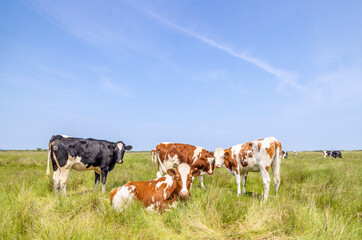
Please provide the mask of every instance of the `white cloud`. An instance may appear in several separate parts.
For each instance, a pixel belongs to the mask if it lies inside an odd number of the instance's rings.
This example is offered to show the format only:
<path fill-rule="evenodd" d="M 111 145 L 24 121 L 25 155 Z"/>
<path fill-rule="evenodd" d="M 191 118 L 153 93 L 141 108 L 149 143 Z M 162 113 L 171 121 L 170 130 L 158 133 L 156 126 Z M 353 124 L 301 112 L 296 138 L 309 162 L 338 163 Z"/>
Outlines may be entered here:
<path fill-rule="evenodd" d="M 241 53 L 224 44 L 217 42 L 200 34 L 180 26 L 164 18 L 159 15 L 148 9 L 147 10 L 148 14 L 161 22 L 165 24 L 197 39 L 209 45 L 219 49 L 237 58 L 244 60 L 273 75 L 279 79 L 282 83 L 290 85 L 298 89 L 302 89 L 302 87 L 298 84 L 297 80 L 297 76 L 296 74 L 279 69 L 273 67 L 269 64 L 255 57 L 251 56 L 246 53 Z"/>

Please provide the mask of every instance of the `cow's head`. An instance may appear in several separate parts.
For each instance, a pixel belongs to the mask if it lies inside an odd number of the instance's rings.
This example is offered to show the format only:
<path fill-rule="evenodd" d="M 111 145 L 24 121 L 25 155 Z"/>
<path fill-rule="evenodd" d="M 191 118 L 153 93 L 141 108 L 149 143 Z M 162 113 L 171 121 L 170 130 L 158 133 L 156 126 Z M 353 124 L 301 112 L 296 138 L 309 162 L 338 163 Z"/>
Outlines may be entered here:
<path fill-rule="evenodd" d="M 229 151 L 225 151 L 224 149 L 220 148 L 216 148 L 215 153 L 214 151 L 215 163 L 215 167 L 218 168 L 219 168 L 225 164 L 225 159 L 228 159 L 229 157 L 229 153 L 230 155 Z"/>
<path fill-rule="evenodd" d="M 215 160 L 214 153 L 212 152 L 207 152 L 205 156 L 206 166 L 205 164 L 204 171 L 206 172 L 210 175 L 212 175 L 214 170 L 215 164 Z"/>
<path fill-rule="evenodd" d="M 167 170 L 167 174 L 171 176 L 176 183 L 176 190 L 178 194 L 181 198 L 186 198 L 190 196 L 189 190 L 194 177 L 196 177 L 200 175 L 200 170 L 196 169 L 191 169 L 189 165 L 185 163 L 181 163 L 177 168 L 178 169 L 169 169 Z"/>
<path fill-rule="evenodd" d="M 131 145 L 127 145 L 125 144 L 121 141 L 120 141 L 116 143 L 116 147 L 115 150 L 117 158 L 117 160 L 116 160 L 118 164 L 124 163 L 123 162 L 123 157 L 126 150 L 129 151 L 133 148 Z"/>

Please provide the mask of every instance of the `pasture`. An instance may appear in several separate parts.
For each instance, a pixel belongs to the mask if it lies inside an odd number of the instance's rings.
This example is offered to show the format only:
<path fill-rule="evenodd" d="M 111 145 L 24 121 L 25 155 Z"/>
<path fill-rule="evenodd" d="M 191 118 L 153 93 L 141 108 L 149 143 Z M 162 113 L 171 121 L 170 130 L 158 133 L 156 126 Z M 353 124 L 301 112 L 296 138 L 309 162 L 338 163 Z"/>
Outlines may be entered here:
<path fill-rule="evenodd" d="M 2 239 L 362 239 L 362 151 L 342 152 L 343 159 L 323 159 L 322 152 L 299 152 L 297 158 L 289 154 L 289 159 L 282 159 L 280 193 L 275 197 L 272 176 L 269 201 L 264 203 L 261 199 L 263 184 L 259 173 L 249 173 L 246 187 L 247 195 L 237 197 L 235 178 L 223 168 L 216 169 L 213 176 L 206 175 L 204 179 L 207 190 L 201 190 L 199 180 L 195 180 L 191 189 L 192 199 L 185 204 L 179 204 L 175 210 L 159 214 L 147 211 L 139 204 L 135 204 L 122 213 L 114 211 L 109 203 L 108 192 L 114 188 L 118 187 L 131 180 L 136 181 L 150 180 L 156 177 L 157 165 L 153 163 L 149 152 L 126 152 L 123 165 L 117 165 L 108 176 L 105 195 L 101 193 L 101 186 L 93 193 L 94 173 L 71 171 L 67 187 L 67 197 L 55 197 L 52 191 L 52 181 L 45 178 L 47 151 L 0 151 L 0 235 Z"/>

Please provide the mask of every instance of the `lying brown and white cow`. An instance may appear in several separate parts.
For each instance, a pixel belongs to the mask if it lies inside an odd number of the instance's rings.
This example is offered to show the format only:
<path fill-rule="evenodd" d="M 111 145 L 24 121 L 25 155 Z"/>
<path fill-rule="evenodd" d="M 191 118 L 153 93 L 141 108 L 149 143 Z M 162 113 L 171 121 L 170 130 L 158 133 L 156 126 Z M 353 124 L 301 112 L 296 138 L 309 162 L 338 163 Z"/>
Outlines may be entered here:
<path fill-rule="evenodd" d="M 237 194 L 241 195 L 240 186 L 240 174 L 243 174 L 242 181 L 243 186 L 242 193 L 245 194 L 245 185 L 248 172 L 260 172 L 264 186 L 264 199 L 267 200 L 269 192 L 270 179 L 268 172 L 270 167 L 272 167 L 273 171 L 275 189 L 275 193 L 277 193 L 280 182 L 280 173 L 279 175 L 281 160 L 282 144 L 272 136 L 267 138 L 236 145 L 227 149 L 217 148 L 214 153 L 215 159 L 215 167 L 220 168 L 218 167 L 224 166 L 228 171 L 230 173 L 235 176 L 237 185 Z"/>
<path fill-rule="evenodd" d="M 169 143 L 165 142 L 163 143 L 159 143 L 156 148 L 151 151 L 152 161 L 158 163 L 158 168 L 157 177 L 161 177 L 167 170 L 172 168 L 174 164 L 178 165 L 182 163 L 186 163 L 192 168 L 198 169 L 202 172 L 199 177 L 200 183 L 202 188 L 205 189 L 203 181 L 203 174 L 207 173 L 212 176 L 214 168 L 214 158 L 213 153 L 208 151 L 201 147 L 187 144 L 175 143 Z"/>
<path fill-rule="evenodd" d="M 133 201 L 136 199 L 142 202 L 144 206 L 151 210 L 155 209 L 161 211 L 166 210 L 176 205 L 176 201 L 179 197 L 183 200 L 187 199 L 190 195 L 189 191 L 193 178 L 199 176 L 200 171 L 196 169 L 192 170 L 189 165 L 183 163 L 178 166 L 178 169 L 168 169 L 166 176 L 155 179 L 151 181 L 139 182 L 129 182 L 121 187 L 113 190 L 109 194 L 111 203 L 114 209 L 122 211 Z"/>

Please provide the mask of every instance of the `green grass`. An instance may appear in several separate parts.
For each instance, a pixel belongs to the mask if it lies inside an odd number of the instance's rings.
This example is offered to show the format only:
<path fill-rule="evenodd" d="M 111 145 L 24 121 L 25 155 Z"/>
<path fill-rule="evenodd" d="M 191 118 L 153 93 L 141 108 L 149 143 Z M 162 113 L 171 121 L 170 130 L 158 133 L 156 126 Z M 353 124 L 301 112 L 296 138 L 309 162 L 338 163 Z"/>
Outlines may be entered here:
<path fill-rule="evenodd" d="M 235 179 L 224 169 L 217 169 L 214 175 L 205 177 L 206 190 L 201 189 L 196 179 L 191 190 L 192 199 L 185 204 L 180 204 L 172 211 L 161 214 L 147 212 L 138 202 L 122 213 L 116 212 L 111 208 L 108 197 L 108 192 L 102 195 L 100 185 L 97 192 L 93 192 L 94 172 L 71 172 L 67 187 L 67 197 L 56 197 L 52 191 L 52 181 L 45 178 L 47 151 L 0 151 L 0 235 L 2 239 L 362 239 L 362 208 L 362 151 L 342 152 L 343 159 L 323 159 L 323 154 L 319 152 L 300 152 L 297 157 L 290 156 L 282 161 L 281 174 L 281 183 L 279 194 L 275 197 L 272 182 L 269 202 L 263 202 L 260 197 L 264 187 L 259 173 L 249 173 L 246 189 L 248 195 L 237 197 Z M 132 152 L 125 155 L 124 164 L 118 165 L 108 176 L 107 191 L 120 186 L 129 181 L 141 181 L 155 178 L 157 167 L 151 160 L 150 154 L 146 152 Z"/>

